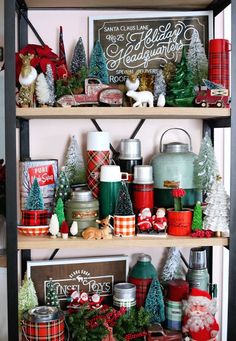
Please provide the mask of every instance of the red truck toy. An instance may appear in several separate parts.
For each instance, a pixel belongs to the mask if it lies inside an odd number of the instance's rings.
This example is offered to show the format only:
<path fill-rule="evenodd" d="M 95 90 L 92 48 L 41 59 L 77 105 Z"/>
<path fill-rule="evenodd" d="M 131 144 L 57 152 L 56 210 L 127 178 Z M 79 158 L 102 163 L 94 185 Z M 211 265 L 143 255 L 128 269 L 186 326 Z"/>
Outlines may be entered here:
<path fill-rule="evenodd" d="M 100 103 L 113 106 L 121 106 L 123 101 L 123 93 L 120 89 L 104 84 L 97 78 L 86 78 L 85 81 L 85 94 L 77 94 L 65 95 L 58 99 L 57 103 L 62 106 L 78 106 L 83 105 L 98 104 Z"/>
<path fill-rule="evenodd" d="M 230 104 L 230 100 L 229 93 L 228 89 L 225 89 L 222 85 L 218 84 L 215 83 L 208 80 L 203 80 L 205 86 L 200 88 L 202 89 L 198 92 L 198 93 L 195 99 L 195 103 L 203 107 L 212 107 L 225 108 L 229 108 Z"/>

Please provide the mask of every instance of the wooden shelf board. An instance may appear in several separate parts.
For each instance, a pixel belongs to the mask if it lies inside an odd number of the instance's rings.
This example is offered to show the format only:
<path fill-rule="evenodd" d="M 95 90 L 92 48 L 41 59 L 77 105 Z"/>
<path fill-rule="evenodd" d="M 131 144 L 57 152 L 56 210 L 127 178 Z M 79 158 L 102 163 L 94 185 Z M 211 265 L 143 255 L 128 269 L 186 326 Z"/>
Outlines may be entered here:
<path fill-rule="evenodd" d="M 82 238 L 70 239 L 64 240 L 61 238 L 53 239 L 48 236 L 38 237 L 31 237 L 18 234 L 18 249 L 57 249 L 55 248 L 64 249 L 81 248 L 86 249 L 97 248 L 124 248 L 145 247 L 149 248 L 154 247 L 172 247 L 176 246 L 183 247 L 190 247 L 213 246 L 228 246 L 228 238 L 202 238 L 182 237 L 178 237 L 168 236 L 165 238 L 138 237 L 128 238 L 114 237 L 109 240 L 85 240 Z"/>
<path fill-rule="evenodd" d="M 133 118 L 137 118 L 139 119 L 144 118 L 183 119 L 204 119 L 226 117 L 230 117 L 230 109 L 222 108 L 207 108 L 191 107 L 179 108 L 180 107 L 149 108 L 116 107 L 76 107 L 78 108 L 64 107 L 53 108 L 47 107 L 49 108 L 16 108 L 16 117 L 28 119 L 65 119 L 88 118 L 110 118 L 108 119 L 117 118 L 128 119 Z"/>
<path fill-rule="evenodd" d="M 6 250 L 0 250 L 0 267 L 6 267 L 7 265 Z"/>
<path fill-rule="evenodd" d="M 174 9 L 178 10 L 183 9 L 192 10 L 205 9 L 211 4 L 213 0 L 155 0 L 157 1 L 150 0 L 146 0 L 145 3 L 141 0 L 130 0 L 129 2 L 122 0 L 123 1 L 117 0 L 65 0 L 24 0 L 29 8 L 72 8 L 112 8 L 117 9 L 121 8 L 150 9 Z"/>

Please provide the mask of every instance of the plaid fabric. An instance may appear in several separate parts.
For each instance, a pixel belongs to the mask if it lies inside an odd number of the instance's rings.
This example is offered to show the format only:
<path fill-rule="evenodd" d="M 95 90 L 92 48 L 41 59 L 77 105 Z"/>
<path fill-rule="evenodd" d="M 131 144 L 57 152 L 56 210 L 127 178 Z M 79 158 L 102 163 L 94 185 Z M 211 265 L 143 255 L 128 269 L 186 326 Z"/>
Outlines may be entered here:
<path fill-rule="evenodd" d="M 218 84 L 222 84 L 226 89 L 229 89 L 229 53 L 227 52 L 211 52 L 209 58 L 209 80 Z"/>
<path fill-rule="evenodd" d="M 48 211 L 46 210 L 22 210 L 22 225 L 28 226 L 32 226 L 47 225 L 48 223 Z"/>
<path fill-rule="evenodd" d="M 139 279 L 131 277 L 129 277 L 128 281 L 131 283 L 136 285 L 136 304 L 137 308 L 141 308 L 140 307 L 145 305 L 146 296 L 147 296 L 150 285 L 151 285 L 152 279 L 145 279 L 139 278 Z"/>
<path fill-rule="evenodd" d="M 17 228 L 19 232 L 23 234 L 28 236 L 32 236 L 47 235 L 49 231 L 49 227 L 47 226 L 34 226 L 30 227 L 26 226 L 18 226 Z"/>
<path fill-rule="evenodd" d="M 97 198 L 99 193 L 99 183 L 100 169 L 102 165 L 109 165 L 109 161 L 110 153 L 109 151 L 87 151 L 87 181 L 89 189 L 92 191 L 94 197 Z"/>
<path fill-rule="evenodd" d="M 114 234 L 118 236 L 126 237 L 130 237 L 135 236 L 135 215 L 132 215 L 128 216 L 114 216 Z"/>
<path fill-rule="evenodd" d="M 37 323 L 25 320 L 23 321 L 22 330 L 23 340 L 26 341 L 32 341 L 30 340 L 39 341 L 63 341 L 65 340 L 64 331 L 64 318 L 61 318 L 61 319 L 48 322 L 41 322 Z"/>

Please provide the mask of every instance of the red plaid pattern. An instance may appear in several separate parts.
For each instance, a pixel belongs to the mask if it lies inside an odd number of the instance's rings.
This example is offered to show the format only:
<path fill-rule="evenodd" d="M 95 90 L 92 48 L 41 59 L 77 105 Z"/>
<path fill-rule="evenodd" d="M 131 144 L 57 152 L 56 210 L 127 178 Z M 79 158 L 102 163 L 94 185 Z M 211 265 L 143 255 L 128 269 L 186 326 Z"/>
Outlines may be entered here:
<path fill-rule="evenodd" d="M 136 285 L 136 304 L 137 308 L 141 308 L 140 307 L 145 305 L 145 301 L 147 296 L 150 285 L 151 285 L 152 279 L 141 279 L 143 278 L 137 279 L 138 278 L 129 277 L 129 282 Z"/>
<path fill-rule="evenodd" d="M 39 341 L 63 341 L 65 340 L 64 331 L 64 318 L 61 318 L 61 319 L 48 322 L 43 322 L 37 323 L 25 320 L 23 321 L 22 330 L 23 340 L 26 341 L 32 341 L 30 340 Z"/>
<path fill-rule="evenodd" d="M 23 234 L 28 236 L 32 236 L 47 235 L 49 231 L 49 227 L 47 226 L 21 226 L 21 225 L 17 227 L 18 231 Z"/>
<path fill-rule="evenodd" d="M 114 218 L 114 234 L 117 236 L 127 237 L 131 237 L 135 236 L 135 215 L 125 216 L 121 216 L 115 215 Z"/>
<path fill-rule="evenodd" d="M 98 197 L 99 189 L 99 183 L 100 169 L 102 165 L 109 165 L 109 161 L 110 153 L 109 151 L 87 151 L 87 181 L 89 189 L 92 191 L 94 197 L 96 198 Z"/>
<path fill-rule="evenodd" d="M 48 223 L 48 211 L 46 210 L 22 210 L 22 225 L 31 226 L 47 225 Z"/>

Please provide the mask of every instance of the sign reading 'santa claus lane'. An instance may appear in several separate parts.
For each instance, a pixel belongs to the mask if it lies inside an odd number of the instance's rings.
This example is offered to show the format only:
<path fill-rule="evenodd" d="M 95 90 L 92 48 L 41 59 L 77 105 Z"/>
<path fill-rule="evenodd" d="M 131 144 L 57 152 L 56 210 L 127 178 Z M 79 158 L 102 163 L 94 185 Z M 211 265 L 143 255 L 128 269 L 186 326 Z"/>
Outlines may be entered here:
<path fill-rule="evenodd" d="M 197 31 L 201 42 L 205 48 L 207 54 L 208 46 L 208 41 L 211 36 L 212 17 L 211 12 L 195 12 L 179 13 L 173 12 L 170 17 L 170 13 L 156 12 L 157 18 L 153 12 L 151 17 L 143 15 L 142 17 L 133 16 L 125 17 L 90 17 L 90 53 L 95 41 L 99 40 L 103 48 L 109 73 L 109 83 L 123 83 L 126 77 L 125 71 L 130 70 L 134 71 L 138 70 L 150 73 L 155 74 L 158 68 L 162 67 L 169 62 L 179 62 L 182 52 L 183 47 L 189 45 L 193 32 Z"/>

